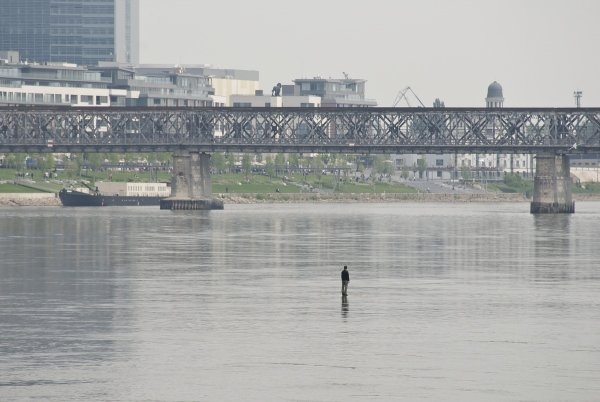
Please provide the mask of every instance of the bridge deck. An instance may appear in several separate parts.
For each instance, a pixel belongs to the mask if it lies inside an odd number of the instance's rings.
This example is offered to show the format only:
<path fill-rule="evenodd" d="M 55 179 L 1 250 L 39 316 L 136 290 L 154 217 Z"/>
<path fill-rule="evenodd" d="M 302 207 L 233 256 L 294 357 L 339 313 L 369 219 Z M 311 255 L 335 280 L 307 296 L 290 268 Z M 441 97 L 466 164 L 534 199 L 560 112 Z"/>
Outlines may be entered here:
<path fill-rule="evenodd" d="M 600 108 L 395 108 L 102 108 L 0 107 L 0 152 L 172 152 L 182 150 L 202 152 L 228 151 L 233 152 L 308 152 L 371 153 L 575 153 L 600 152 Z"/>

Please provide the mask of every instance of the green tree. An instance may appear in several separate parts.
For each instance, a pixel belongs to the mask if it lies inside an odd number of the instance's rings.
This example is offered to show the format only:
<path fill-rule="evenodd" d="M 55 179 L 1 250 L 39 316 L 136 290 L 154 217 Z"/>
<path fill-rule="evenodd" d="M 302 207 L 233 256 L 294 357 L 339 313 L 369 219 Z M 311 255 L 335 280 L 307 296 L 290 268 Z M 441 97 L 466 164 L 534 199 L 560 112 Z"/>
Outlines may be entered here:
<path fill-rule="evenodd" d="M 420 158 L 418 159 L 417 160 L 417 169 L 419 173 L 419 178 L 422 179 L 423 179 L 424 173 L 426 172 L 427 168 L 427 164 L 425 159 L 424 158 Z"/>
<path fill-rule="evenodd" d="M 158 163 L 162 165 L 170 163 L 172 157 L 171 153 L 167 152 L 154 152 L 156 153 L 149 154 L 148 157 L 148 161 L 152 161 Z"/>
<path fill-rule="evenodd" d="M 44 159 L 44 170 L 49 171 L 54 170 L 55 166 L 55 159 L 53 154 L 47 154 Z"/>
<path fill-rule="evenodd" d="M 290 154 L 288 157 L 288 161 L 290 166 L 296 168 L 300 167 L 299 166 L 300 155 L 298 154 Z"/>
<path fill-rule="evenodd" d="M 276 171 L 285 172 L 286 170 L 286 159 L 284 154 L 277 153 L 275 156 L 275 169 Z"/>
<path fill-rule="evenodd" d="M 311 163 L 311 167 L 312 169 L 316 174 L 320 181 L 323 173 L 323 169 L 324 165 L 320 155 L 316 155 L 312 160 Z"/>
<path fill-rule="evenodd" d="M 220 173 L 224 171 L 226 166 L 226 162 L 223 153 L 218 152 L 213 154 L 212 153 L 211 161 L 212 165 L 216 171 Z"/>
<path fill-rule="evenodd" d="M 79 154 L 72 154 L 70 159 L 69 159 L 66 167 L 66 171 L 67 177 L 71 179 L 78 178 L 81 176 L 82 156 Z"/>
<path fill-rule="evenodd" d="M 226 168 L 230 174 L 233 170 L 235 165 L 235 158 L 233 154 L 228 153 L 226 154 L 225 155 L 225 162 Z"/>
<path fill-rule="evenodd" d="M 5 163 L 8 168 L 11 168 L 16 169 L 17 162 L 17 158 L 15 154 L 10 154 L 5 157 Z"/>
<path fill-rule="evenodd" d="M 267 156 L 266 161 L 265 168 L 266 172 L 269 177 L 269 178 L 273 178 L 275 175 L 275 165 L 271 156 Z"/>
<path fill-rule="evenodd" d="M 102 163 L 102 157 L 100 154 L 96 153 L 92 153 L 87 155 L 87 161 L 90 167 L 93 171 L 99 171 Z"/>
<path fill-rule="evenodd" d="M 471 171 L 467 166 L 463 165 L 462 167 L 461 165 L 461 175 L 462 179 L 466 182 L 471 181 L 472 177 Z"/>
<path fill-rule="evenodd" d="M 363 162 L 358 155 L 355 155 L 354 158 L 354 162 L 356 165 L 356 171 L 362 173 L 364 173 L 365 169 L 365 166 Z"/>
<path fill-rule="evenodd" d="M 6 159 L 7 161 L 7 165 L 19 171 L 23 170 L 25 166 L 25 158 L 28 156 L 24 153 L 13 153 L 8 155 Z"/>
<path fill-rule="evenodd" d="M 115 165 L 117 165 L 118 164 L 120 159 L 119 154 L 115 153 L 109 153 L 107 159 L 108 159 L 110 164 Z"/>
<path fill-rule="evenodd" d="M 410 173 L 408 167 L 404 166 L 405 167 L 402 167 L 401 177 L 406 180 L 407 179 L 408 179 Z"/>
<path fill-rule="evenodd" d="M 393 173 L 393 169 L 391 161 L 385 156 L 383 155 L 378 155 L 375 157 L 374 164 L 374 170 L 376 173 L 383 174 L 391 174 Z"/>
<path fill-rule="evenodd" d="M 242 169 L 244 172 L 246 176 L 246 179 L 248 179 L 248 177 L 251 171 L 251 159 L 249 154 L 245 153 L 242 158 L 241 165 L 242 163 Z"/>
<path fill-rule="evenodd" d="M 339 155 L 337 154 L 328 154 L 328 160 L 327 164 L 331 166 L 338 167 L 339 165 L 338 161 L 339 159 Z"/>

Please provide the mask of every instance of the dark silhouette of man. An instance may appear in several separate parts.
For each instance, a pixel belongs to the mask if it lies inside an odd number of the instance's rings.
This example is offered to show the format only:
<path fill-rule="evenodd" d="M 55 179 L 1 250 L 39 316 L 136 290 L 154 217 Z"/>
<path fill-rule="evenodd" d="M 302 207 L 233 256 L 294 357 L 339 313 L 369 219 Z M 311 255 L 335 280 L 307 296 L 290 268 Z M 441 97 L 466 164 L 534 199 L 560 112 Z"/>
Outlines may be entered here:
<path fill-rule="evenodd" d="M 345 264 L 344 267 L 342 271 L 341 270 L 342 290 L 342 295 L 346 296 L 347 294 L 347 290 L 348 284 L 350 280 L 349 273 Z"/>

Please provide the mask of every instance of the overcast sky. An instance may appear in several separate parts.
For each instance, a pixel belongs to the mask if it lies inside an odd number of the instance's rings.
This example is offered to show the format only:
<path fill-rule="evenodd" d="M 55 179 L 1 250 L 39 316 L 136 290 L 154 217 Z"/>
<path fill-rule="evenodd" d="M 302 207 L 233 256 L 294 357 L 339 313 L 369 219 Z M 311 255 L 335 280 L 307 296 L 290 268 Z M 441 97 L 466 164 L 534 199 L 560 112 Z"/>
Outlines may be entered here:
<path fill-rule="evenodd" d="M 141 63 L 209 64 L 215 67 L 259 70 L 261 88 L 268 91 L 278 82 L 291 85 L 293 79 L 320 76 L 326 78 L 343 78 L 343 73 L 367 80 L 367 97 L 377 100 L 380 106 L 391 106 L 400 90 L 409 85 L 428 107 L 436 97 L 442 99 L 447 106 L 485 106 L 486 86 L 497 80 L 503 87 L 506 107 L 536 106 L 570 107 L 575 105 L 574 90 L 583 90 L 582 106 L 600 107 L 600 0 L 594 0 L 409 0 L 306 0 L 293 2 L 284 0 L 240 0 L 218 1 L 184 0 L 140 0 Z M 408 99 L 415 106 L 415 98 Z"/>

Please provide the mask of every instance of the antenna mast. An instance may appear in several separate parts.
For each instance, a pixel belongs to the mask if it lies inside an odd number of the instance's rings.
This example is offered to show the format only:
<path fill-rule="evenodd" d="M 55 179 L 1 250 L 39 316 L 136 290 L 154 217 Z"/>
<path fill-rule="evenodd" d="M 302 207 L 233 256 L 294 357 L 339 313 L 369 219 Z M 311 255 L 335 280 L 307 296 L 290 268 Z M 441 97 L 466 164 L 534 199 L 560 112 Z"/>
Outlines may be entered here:
<path fill-rule="evenodd" d="M 582 91 L 578 90 L 575 90 L 577 91 L 574 91 L 574 96 L 577 109 L 578 108 L 582 107 L 581 106 Z"/>

